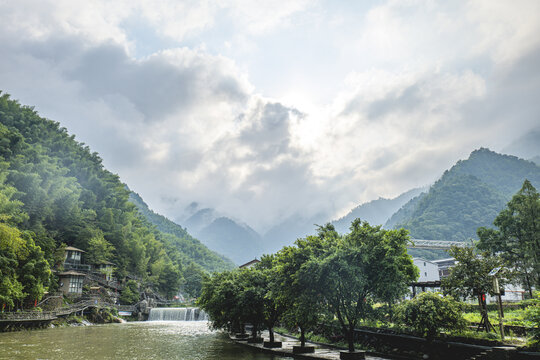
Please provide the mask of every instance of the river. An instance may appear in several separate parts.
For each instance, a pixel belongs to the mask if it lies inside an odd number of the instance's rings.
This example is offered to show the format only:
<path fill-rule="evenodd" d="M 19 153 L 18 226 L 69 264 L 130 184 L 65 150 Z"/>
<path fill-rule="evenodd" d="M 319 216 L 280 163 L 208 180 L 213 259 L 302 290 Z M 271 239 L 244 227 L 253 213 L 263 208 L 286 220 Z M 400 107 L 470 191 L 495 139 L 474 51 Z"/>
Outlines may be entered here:
<path fill-rule="evenodd" d="M 232 343 L 224 333 L 209 330 L 207 321 L 166 321 L 150 322 L 133 322 L 121 324 L 113 324 L 73 327 L 67 327 L 6 333 L 0 333 L 0 359 L 142 359 L 222 360 L 282 360 L 287 358 L 279 357 L 256 352 L 248 348 Z"/>

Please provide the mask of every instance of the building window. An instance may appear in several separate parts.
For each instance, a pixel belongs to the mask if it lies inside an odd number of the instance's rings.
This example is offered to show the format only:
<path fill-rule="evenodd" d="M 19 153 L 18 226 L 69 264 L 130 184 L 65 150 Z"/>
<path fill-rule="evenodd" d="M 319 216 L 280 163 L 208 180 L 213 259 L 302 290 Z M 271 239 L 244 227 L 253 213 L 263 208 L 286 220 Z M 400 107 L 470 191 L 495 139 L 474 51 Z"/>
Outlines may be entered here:
<path fill-rule="evenodd" d="M 427 272 L 425 272 L 425 276 L 427 277 Z"/>
<path fill-rule="evenodd" d="M 426 262 L 424 262 L 424 266 L 426 266 Z"/>
<path fill-rule="evenodd" d="M 70 280 L 69 289 L 69 293 L 82 293 L 83 281 L 83 277 L 79 276 L 77 277 L 71 277 Z"/>

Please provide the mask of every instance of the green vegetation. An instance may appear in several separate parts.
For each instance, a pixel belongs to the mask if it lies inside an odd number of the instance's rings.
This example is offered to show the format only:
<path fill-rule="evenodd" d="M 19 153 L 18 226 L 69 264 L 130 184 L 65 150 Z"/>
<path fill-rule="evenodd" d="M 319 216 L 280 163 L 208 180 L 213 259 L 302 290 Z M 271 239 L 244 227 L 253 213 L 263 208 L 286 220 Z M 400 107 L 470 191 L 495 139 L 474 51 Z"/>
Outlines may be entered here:
<path fill-rule="evenodd" d="M 385 230 L 378 226 L 372 226 L 357 219 L 352 224 L 350 234 L 339 235 L 331 224 L 319 228 L 317 235 L 298 240 L 295 247 L 287 247 L 272 257 L 267 257 L 253 268 L 216 274 L 205 280 L 199 304 L 209 315 L 215 328 L 237 329 L 243 322 L 250 322 L 256 330 L 263 324 L 271 328 L 280 314 L 287 323 L 301 326 L 302 344 L 305 331 L 310 330 L 325 313 L 338 319 L 340 327 L 348 341 L 349 351 L 354 351 L 353 331 L 360 320 L 367 319 L 375 313 L 373 305 L 377 302 L 393 303 L 406 293 L 408 283 L 416 279 L 418 275 L 410 257 L 406 252 L 407 234 L 406 230 Z"/>
<path fill-rule="evenodd" d="M 430 189 L 427 194 L 423 194 L 413 199 L 395 214 L 391 218 L 385 226 L 389 228 L 395 228 L 404 227 L 410 231 L 412 238 L 462 241 L 476 237 L 476 228 L 481 227 L 489 227 L 497 215 L 503 208 L 505 204 L 520 187 L 525 179 L 529 179 L 532 184 L 540 184 L 540 168 L 531 162 L 511 156 L 498 154 L 487 149 L 479 149 L 471 153 L 469 159 L 460 161 L 443 175 Z"/>
<path fill-rule="evenodd" d="M 526 320 L 532 328 L 532 336 L 530 342 L 530 346 L 536 350 L 540 350 L 540 291 L 537 291 L 532 299 L 528 300 L 528 307 L 525 311 Z"/>
<path fill-rule="evenodd" d="M 235 268 L 235 264 L 224 256 L 210 250 L 199 241 L 191 236 L 184 228 L 163 216 L 152 211 L 139 195 L 131 191 L 129 197 L 130 201 L 135 204 L 138 210 L 148 222 L 155 226 L 157 230 L 161 232 L 162 239 L 169 251 L 179 257 L 179 261 L 184 264 L 196 264 L 200 268 L 210 272 L 228 270 Z M 195 295 L 190 293 L 194 297 Z"/>
<path fill-rule="evenodd" d="M 31 107 L 23 106 L 0 92 L 0 302 L 4 310 L 31 304 L 41 298 L 45 290 L 54 290 L 55 281 L 49 268 L 61 263 L 63 254 L 56 249 L 69 245 L 86 250 L 86 261 L 98 263 L 108 261 L 114 262 L 116 276 L 122 280 L 130 273 L 154 285 L 158 291 L 170 297 L 175 294 L 181 285 L 183 268 L 193 262 L 208 270 L 213 270 L 231 267 L 231 263 L 210 252 L 184 231 L 179 234 L 162 233 L 145 218 L 129 200 L 129 191 L 119 178 L 105 169 L 99 156 L 83 144 L 78 142 L 55 122 L 41 118 Z"/>
<path fill-rule="evenodd" d="M 442 280 L 442 286 L 445 292 L 452 295 L 457 298 L 474 299 L 478 301 L 481 316 L 487 315 L 487 310 L 485 302 L 485 294 L 495 294 L 493 287 L 493 276 L 489 276 L 490 271 L 498 267 L 503 269 L 497 274 L 499 281 L 499 287 L 503 286 L 507 280 L 511 275 L 507 269 L 503 267 L 504 263 L 501 257 L 486 252 L 480 255 L 475 252 L 473 248 L 464 248 L 452 247 L 450 253 L 456 260 L 457 264 L 451 269 L 450 275 Z M 486 332 L 489 332 L 488 323 L 484 322 Z"/>
<path fill-rule="evenodd" d="M 518 272 L 520 281 L 529 291 L 532 298 L 532 285 L 540 289 L 540 195 L 528 180 L 525 180 L 521 189 L 512 198 L 503 211 L 496 217 L 494 224 L 499 230 L 490 229 L 482 227 L 478 229 L 479 242 L 478 247 L 494 253 L 500 253 Z"/>
<path fill-rule="evenodd" d="M 442 330 L 451 331 L 459 331 L 464 329 L 466 324 L 461 311 L 460 303 L 456 301 L 451 297 L 444 297 L 438 293 L 425 292 L 418 295 L 410 301 L 406 301 L 398 307 L 398 321 L 403 324 L 410 327 L 416 333 L 429 339 L 435 338 Z"/>

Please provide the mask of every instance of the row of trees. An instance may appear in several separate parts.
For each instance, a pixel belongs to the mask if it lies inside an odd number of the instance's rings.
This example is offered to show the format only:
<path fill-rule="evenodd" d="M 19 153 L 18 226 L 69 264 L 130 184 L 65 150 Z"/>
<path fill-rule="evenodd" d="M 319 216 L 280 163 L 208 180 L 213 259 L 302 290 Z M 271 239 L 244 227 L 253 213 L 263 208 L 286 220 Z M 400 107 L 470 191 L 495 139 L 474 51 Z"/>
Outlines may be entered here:
<path fill-rule="evenodd" d="M 241 331 L 245 322 L 253 325 L 253 337 L 262 326 L 268 328 L 273 342 L 273 328 L 278 322 L 299 329 L 301 342 L 305 347 L 305 333 L 321 323 L 333 323 L 336 318 L 349 345 L 349 351 L 354 351 L 353 332 L 359 321 L 379 316 L 375 304 L 384 305 L 395 321 L 402 323 L 428 338 L 433 338 L 441 329 L 454 330 L 465 328 L 459 303 L 452 298 L 477 298 L 482 306 L 482 294 L 494 294 L 491 270 L 498 267 L 503 268 L 498 274 L 501 286 L 508 282 L 522 282 L 529 288 L 538 287 L 539 266 L 540 202 L 539 194 L 529 181 L 525 181 L 521 189 L 493 222 L 499 229 L 478 228 L 479 246 L 483 253 L 474 248 L 451 248 L 450 253 L 459 263 L 443 282 L 443 288 L 447 297 L 426 292 L 396 307 L 395 303 L 401 300 L 408 291 L 408 285 L 416 279 L 418 270 L 405 250 L 409 237 L 406 230 L 385 230 L 357 219 L 352 223 L 349 234 L 339 235 L 331 225 L 319 227 L 317 235 L 297 240 L 294 246 L 285 247 L 274 255 L 266 256 L 253 268 L 224 272 L 205 278 L 199 304 L 210 316 L 213 326 L 231 331 Z M 481 313 L 485 313 L 485 307 L 480 306 Z"/>
<path fill-rule="evenodd" d="M 349 234 L 339 235 L 331 224 L 319 228 L 317 235 L 297 240 L 294 246 L 285 247 L 274 255 L 264 256 L 259 264 L 253 268 L 224 272 L 205 279 L 199 304 L 209 315 L 215 328 L 223 328 L 232 331 L 242 330 L 244 322 L 253 324 L 253 337 L 262 326 L 268 328 L 273 342 L 273 328 L 279 321 L 292 327 L 299 327 L 301 336 L 301 345 L 305 347 L 305 333 L 325 319 L 336 319 L 348 343 L 349 351 L 354 351 L 354 330 L 358 323 L 372 317 L 375 303 L 384 303 L 391 306 L 408 292 L 408 284 L 418 278 L 418 272 L 406 250 L 409 239 L 406 230 L 386 230 L 378 226 L 372 226 L 357 219 L 352 223 Z"/>

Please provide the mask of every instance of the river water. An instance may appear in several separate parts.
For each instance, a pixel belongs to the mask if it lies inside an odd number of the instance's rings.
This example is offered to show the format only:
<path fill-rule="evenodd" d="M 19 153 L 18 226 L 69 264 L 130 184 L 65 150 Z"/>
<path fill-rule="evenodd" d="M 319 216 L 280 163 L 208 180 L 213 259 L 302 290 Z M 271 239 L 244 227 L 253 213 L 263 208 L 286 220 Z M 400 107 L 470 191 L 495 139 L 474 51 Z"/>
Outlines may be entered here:
<path fill-rule="evenodd" d="M 158 322 L 150 321 L 75 327 L 67 327 L 6 333 L 0 333 L 0 359 L 160 359 L 205 360 L 282 360 L 286 358 L 260 353 L 248 348 L 232 343 L 224 333 L 209 330 L 207 321 L 166 321 Z"/>

